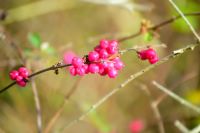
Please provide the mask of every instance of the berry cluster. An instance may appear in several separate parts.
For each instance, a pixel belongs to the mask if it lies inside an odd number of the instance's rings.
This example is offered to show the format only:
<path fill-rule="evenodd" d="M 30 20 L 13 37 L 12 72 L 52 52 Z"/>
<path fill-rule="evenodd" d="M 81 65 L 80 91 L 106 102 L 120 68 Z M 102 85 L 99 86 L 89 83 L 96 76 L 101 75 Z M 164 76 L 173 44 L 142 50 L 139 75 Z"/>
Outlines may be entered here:
<path fill-rule="evenodd" d="M 114 40 L 108 41 L 110 40 L 101 40 L 98 46 L 95 47 L 93 51 L 89 52 L 88 56 L 87 54 L 85 61 L 84 58 L 74 57 L 71 62 L 72 66 L 70 66 L 70 71 L 71 75 L 78 75 L 82 76 L 89 73 L 95 74 L 96 73 L 100 74 L 102 76 L 107 75 L 111 78 L 115 78 L 118 74 L 118 71 L 122 69 L 124 66 L 123 62 L 120 59 L 117 55 L 118 55 L 118 42 Z"/>
<path fill-rule="evenodd" d="M 17 84 L 22 87 L 24 87 L 26 85 L 26 81 L 28 78 L 29 73 L 27 69 L 25 67 L 21 67 L 17 70 L 14 70 L 9 73 L 10 79 L 15 80 L 16 80 Z"/>
<path fill-rule="evenodd" d="M 139 57 L 141 60 L 145 60 L 148 59 L 149 63 L 152 64 L 156 63 L 159 59 L 155 50 L 151 48 L 147 48 L 149 49 L 138 51 L 140 52 L 137 52 Z"/>

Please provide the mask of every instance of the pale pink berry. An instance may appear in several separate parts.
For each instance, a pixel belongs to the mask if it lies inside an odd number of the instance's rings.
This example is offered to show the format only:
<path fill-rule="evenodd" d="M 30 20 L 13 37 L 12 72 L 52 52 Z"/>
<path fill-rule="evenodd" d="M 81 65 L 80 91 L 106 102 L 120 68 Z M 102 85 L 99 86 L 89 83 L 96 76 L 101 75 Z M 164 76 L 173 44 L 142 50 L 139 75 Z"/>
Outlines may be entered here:
<path fill-rule="evenodd" d="M 139 120 L 135 120 L 131 122 L 129 126 L 129 128 L 131 132 L 132 133 L 138 133 L 142 132 L 143 128 L 144 130 L 144 125 L 143 121 Z"/>
<path fill-rule="evenodd" d="M 22 87 L 25 87 L 26 86 L 26 82 L 22 80 L 23 81 L 17 81 L 17 84 Z"/>
<path fill-rule="evenodd" d="M 84 63 L 83 64 L 83 59 L 78 57 L 74 57 L 72 60 L 72 65 L 75 67 L 81 67 Z"/>
<path fill-rule="evenodd" d="M 119 60 L 115 60 L 114 63 L 114 65 L 115 69 L 120 70 L 124 67 L 124 65 L 122 61 L 118 59 Z"/>
<path fill-rule="evenodd" d="M 70 51 L 66 52 L 64 54 L 63 60 L 65 64 L 71 64 L 72 62 L 72 60 L 76 55 L 74 52 Z"/>
<path fill-rule="evenodd" d="M 89 72 L 94 73 L 98 73 L 99 71 L 99 66 L 96 64 L 90 64 L 88 70 L 89 68 Z"/>
<path fill-rule="evenodd" d="M 112 68 L 108 70 L 108 75 L 110 78 L 114 78 L 118 75 L 118 71 L 114 68 Z"/>
<path fill-rule="evenodd" d="M 112 61 L 108 61 L 107 64 L 107 68 L 110 68 L 108 69 L 113 68 L 114 68 L 114 62 Z"/>
<path fill-rule="evenodd" d="M 17 82 L 23 81 L 23 77 L 21 76 L 17 76 L 16 79 Z"/>
<path fill-rule="evenodd" d="M 94 62 L 92 61 L 97 61 L 99 58 L 99 53 L 95 51 L 93 51 L 89 53 L 88 57 L 89 61 Z"/>
<path fill-rule="evenodd" d="M 75 76 L 77 74 L 76 71 L 75 67 L 74 66 L 70 66 L 69 68 L 70 72 L 71 75 Z"/>
<path fill-rule="evenodd" d="M 156 64 L 154 63 L 158 62 L 159 58 L 156 56 L 154 56 L 154 58 L 149 59 L 149 63 L 152 64 Z"/>
<path fill-rule="evenodd" d="M 118 42 L 116 40 L 112 40 L 109 42 L 109 46 L 113 47 L 117 47 L 118 46 Z"/>
<path fill-rule="evenodd" d="M 19 72 L 15 70 L 14 70 L 9 73 L 10 79 L 15 80 L 17 80 L 15 79 L 19 76 Z"/>
<path fill-rule="evenodd" d="M 106 49 L 101 49 L 99 52 L 99 54 L 102 59 L 108 58 L 109 55 Z"/>
<path fill-rule="evenodd" d="M 27 68 L 23 67 L 20 67 L 18 70 L 19 74 L 21 72 L 27 72 L 28 71 Z"/>
<path fill-rule="evenodd" d="M 118 52 L 118 51 L 117 47 L 113 46 L 109 46 L 107 49 L 107 52 L 110 54 L 114 54 Z"/>
<path fill-rule="evenodd" d="M 104 40 L 100 40 L 100 47 L 104 49 L 108 47 L 109 45 L 109 41 L 102 39 Z"/>

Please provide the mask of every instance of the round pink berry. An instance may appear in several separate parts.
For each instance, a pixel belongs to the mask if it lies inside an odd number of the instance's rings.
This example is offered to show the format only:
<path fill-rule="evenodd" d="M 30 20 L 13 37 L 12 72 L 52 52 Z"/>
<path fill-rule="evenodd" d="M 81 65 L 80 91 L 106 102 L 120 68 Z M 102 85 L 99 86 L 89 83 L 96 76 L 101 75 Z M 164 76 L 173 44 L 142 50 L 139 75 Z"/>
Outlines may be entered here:
<path fill-rule="evenodd" d="M 69 68 L 70 72 L 71 75 L 75 76 L 77 74 L 76 71 L 75 67 L 74 66 L 70 66 Z"/>
<path fill-rule="evenodd" d="M 118 52 L 118 51 L 117 47 L 113 46 L 109 46 L 107 49 L 107 52 L 110 54 L 114 54 Z"/>
<path fill-rule="evenodd" d="M 138 133 L 142 132 L 142 131 L 144 128 L 144 124 L 142 120 L 135 120 L 131 122 L 129 126 L 129 128 L 131 132 L 132 133 Z"/>
<path fill-rule="evenodd" d="M 90 64 L 88 70 L 89 68 L 89 72 L 94 73 L 98 73 L 99 71 L 99 66 L 96 64 Z"/>
<path fill-rule="evenodd" d="M 99 53 L 95 51 L 93 51 L 89 53 L 88 57 L 89 61 L 94 62 L 92 61 L 97 61 L 99 58 Z"/>
<path fill-rule="evenodd" d="M 112 61 L 108 61 L 107 64 L 107 68 L 110 68 L 108 69 L 113 68 L 114 68 L 114 62 Z"/>
<path fill-rule="evenodd" d="M 100 40 L 100 47 L 104 49 L 108 47 L 109 45 L 109 41 L 102 39 L 104 40 Z"/>
<path fill-rule="evenodd" d="M 72 60 L 72 65 L 75 67 L 81 67 L 84 63 L 83 64 L 83 59 L 82 59 L 78 57 L 74 57 Z"/>
<path fill-rule="evenodd" d="M 154 63 L 158 62 L 159 58 L 156 56 L 154 56 L 154 58 L 149 59 L 149 63 L 152 64 L 156 64 Z"/>
<path fill-rule="evenodd" d="M 124 65 L 122 61 L 120 60 L 115 60 L 114 65 L 115 69 L 120 70 L 124 67 Z"/>
<path fill-rule="evenodd" d="M 99 45 L 97 46 L 93 49 L 97 52 L 98 52 L 102 49 L 101 48 Z"/>
<path fill-rule="evenodd" d="M 85 68 L 83 66 L 81 67 L 76 68 L 76 73 L 80 76 L 86 75 L 85 74 Z"/>
<path fill-rule="evenodd" d="M 109 46 L 113 47 L 117 47 L 118 46 L 118 42 L 116 40 L 112 40 L 109 42 Z"/>
<path fill-rule="evenodd" d="M 22 87 L 25 87 L 26 86 L 26 82 L 24 81 L 17 81 L 17 84 Z"/>
<path fill-rule="evenodd" d="M 99 52 L 99 54 L 102 59 L 108 58 L 109 55 L 106 49 L 101 49 Z"/>
<path fill-rule="evenodd" d="M 25 72 L 21 72 L 18 74 L 24 78 L 28 78 L 29 72 L 27 71 L 23 71 Z"/>
<path fill-rule="evenodd" d="M 138 52 L 138 55 L 141 60 L 146 60 L 147 58 L 146 54 L 146 50 L 141 50 L 143 51 Z"/>
<path fill-rule="evenodd" d="M 16 79 L 17 82 L 23 81 L 23 77 L 21 76 L 17 76 Z"/>
<path fill-rule="evenodd" d="M 14 70 L 9 73 L 10 79 L 15 80 L 16 80 L 17 76 L 18 78 L 19 72 L 15 70 Z"/>
<path fill-rule="evenodd" d="M 150 48 L 146 50 L 146 57 L 147 59 L 151 59 L 155 57 L 156 55 L 157 57 L 157 55 L 154 49 Z"/>
<path fill-rule="evenodd" d="M 118 71 L 114 68 L 112 68 L 108 70 L 108 75 L 110 78 L 114 78 L 118 75 Z"/>
<path fill-rule="evenodd" d="M 19 73 L 26 72 L 28 71 L 27 68 L 23 67 L 20 67 L 18 70 Z"/>
<path fill-rule="evenodd" d="M 85 70 L 85 74 L 88 74 L 89 73 L 88 66 L 89 68 L 88 64 L 85 64 L 82 66 Z"/>

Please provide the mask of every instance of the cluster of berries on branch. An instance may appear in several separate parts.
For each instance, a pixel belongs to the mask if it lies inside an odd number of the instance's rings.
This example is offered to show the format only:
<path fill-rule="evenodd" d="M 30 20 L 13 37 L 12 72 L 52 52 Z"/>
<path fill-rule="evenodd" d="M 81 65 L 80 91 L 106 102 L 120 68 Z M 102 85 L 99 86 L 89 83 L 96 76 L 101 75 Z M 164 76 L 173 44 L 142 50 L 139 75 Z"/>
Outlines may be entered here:
<path fill-rule="evenodd" d="M 154 63 L 158 62 L 159 59 L 157 54 L 155 50 L 151 48 L 147 48 L 149 49 L 139 51 L 137 52 L 140 59 L 143 60 L 148 60 L 150 64 L 156 64 Z"/>
<path fill-rule="evenodd" d="M 29 72 L 28 72 L 27 68 L 23 67 L 21 67 L 17 70 L 13 70 L 9 73 L 10 79 L 15 80 L 19 86 L 23 87 L 26 86 L 26 82 L 28 79 Z"/>
<path fill-rule="evenodd" d="M 119 53 L 118 42 L 114 40 L 102 40 L 98 43 L 100 44 L 96 46 L 93 51 L 89 52 L 89 54 L 83 58 L 78 57 L 74 57 L 71 62 L 72 66 L 70 66 L 70 71 L 71 75 L 75 76 L 76 75 L 83 76 L 83 75 L 91 73 L 92 74 L 98 74 L 102 76 L 107 75 L 111 78 L 115 78 L 118 74 L 118 71 L 122 69 L 124 66 L 123 62 L 121 61 L 119 57 Z"/>

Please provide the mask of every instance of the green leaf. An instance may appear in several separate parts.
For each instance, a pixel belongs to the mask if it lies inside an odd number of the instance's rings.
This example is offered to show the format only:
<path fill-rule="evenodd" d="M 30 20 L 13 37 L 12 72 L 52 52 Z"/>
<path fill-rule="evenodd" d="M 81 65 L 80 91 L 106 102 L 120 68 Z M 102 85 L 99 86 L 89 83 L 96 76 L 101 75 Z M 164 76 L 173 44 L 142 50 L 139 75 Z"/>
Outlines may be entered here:
<path fill-rule="evenodd" d="M 30 43 L 30 44 L 36 48 L 40 48 L 41 42 L 42 42 L 41 39 L 40 35 L 37 33 L 31 33 L 28 35 L 28 39 Z"/>
<path fill-rule="evenodd" d="M 153 40 L 153 33 L 149 32 L 148 32 L 144 34 L 144 38 L 143 36 L 145 42 L 148 42 Z"/>

